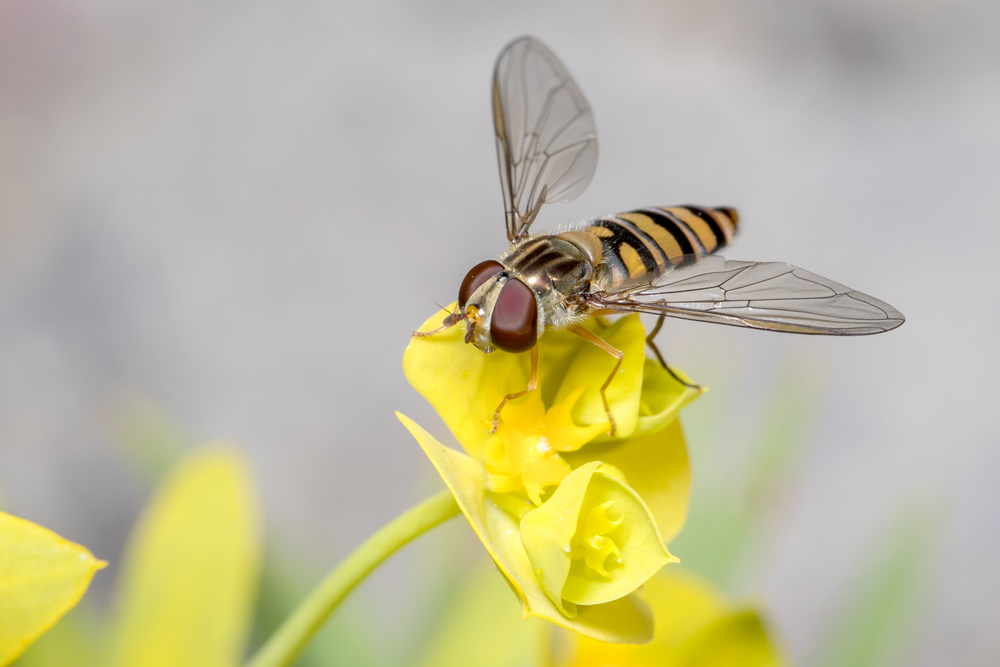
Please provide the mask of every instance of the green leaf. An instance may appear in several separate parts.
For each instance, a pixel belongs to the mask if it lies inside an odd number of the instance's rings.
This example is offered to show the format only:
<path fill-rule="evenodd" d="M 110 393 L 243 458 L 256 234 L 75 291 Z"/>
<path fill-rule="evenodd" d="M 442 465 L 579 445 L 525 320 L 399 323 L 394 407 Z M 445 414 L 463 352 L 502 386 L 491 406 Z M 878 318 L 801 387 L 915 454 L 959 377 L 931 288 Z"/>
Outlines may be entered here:
<path fill-rule="evenodd" d="M 219 447 L 202 450 L 186 457 L 165 479 L 144 512 L 131 538 L 121 583 L 112 665 L 119 667 L 222 667 L 239 665 L 249 628 L 259 569 L 260 533 L 256 495 L 245 460 L 234 451 Z"/>
<path fill-rule="evenodd" d="M 523 618 L 538 616 L 571 630 L 605 642 L 642 643 L 651 639 L 653 627 L 648 607 L 635 594 L 604 604 L 580 607 L 575 618 L 568 618 L 549 600 L 535 574 L 530 561 L 521 543 L 517 521 L 489 499 L 486 470 L 472 458 L 443 446 L 412 420 L 398 413 L 398 417 L 420 444 L 452 492 L 462 511 L 522 604 Z"/>
<path fill-rule="evenodd" d="M 95 559 L 86 548 L 70 542 L 51 531 L 26 520 L 0 512 L 0 665 L 8 665 L 32 642 L 48 629 L 82 598 L 95 572 L 106 566 L 106 562 Z"/>

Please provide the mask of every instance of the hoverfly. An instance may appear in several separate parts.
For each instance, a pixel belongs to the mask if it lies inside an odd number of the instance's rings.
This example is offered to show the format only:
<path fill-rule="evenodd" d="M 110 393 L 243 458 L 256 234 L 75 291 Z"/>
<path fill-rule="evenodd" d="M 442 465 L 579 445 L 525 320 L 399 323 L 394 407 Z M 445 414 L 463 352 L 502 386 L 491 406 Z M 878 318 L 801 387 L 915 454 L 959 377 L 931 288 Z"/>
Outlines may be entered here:
<path fill-rule="evenodd" d="M 660 362 L 669 370 L 653 341 L 666 316 L 782 332 L 830 335 L 868 335 L 892 330 L 904 322 L 903 314 L 884 302 L 786 263 L 730 261 L 714 254 L 732 240 L 740 220 L 734 208 L 694 206 L 648 207 L 589 220 L 557 233 L 532 235 L 528 231 L 543 204 L 572 201 L 587 188 L 596 170 L 598 148 L 593 114 L 578 85 L 552 51 L 539 41 L 527 35 L 507 44 L 496 62 L 493 79 L 493 114 L 509 248 L 495 259 L 483 261 L 470 270 L 460 285 L 457 308 L 433 331 L 413 333 L 419 337 L 432 335 L 463 321 L 468 325 L 464 340 L 486 353 L 499 349 L 512 353 L 531 352 L 531 375 L 526 390 L 505 396 L 494 414 L 493 432 L 505 403 L 537 388 L 538 340 L 546 330 L 568 329 L 614 356 L 618 361 L 600 390 L 613 435 L 616 428 L 605 393 L 622 363 L 623 353 L 579 324 L 592 316 L 628 312 L 647 313 L 660 316 L 647 341 Z"/>

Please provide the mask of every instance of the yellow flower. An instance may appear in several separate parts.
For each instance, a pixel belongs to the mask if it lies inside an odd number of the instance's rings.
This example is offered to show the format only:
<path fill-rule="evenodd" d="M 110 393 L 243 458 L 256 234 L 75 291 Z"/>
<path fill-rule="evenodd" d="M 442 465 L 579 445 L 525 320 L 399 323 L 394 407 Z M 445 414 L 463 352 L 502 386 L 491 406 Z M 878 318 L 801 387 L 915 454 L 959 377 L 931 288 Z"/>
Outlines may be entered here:
<path fill-rule="evenodd" d="M 628 316 L 606 327 L 595 321 L 586 326 L 625 354 L 622 367 L 606 393 L 618 428 L 617 437 L 606 437 L 609 426 L 599 391 L 615 360 L 592 344 L 569 332 L 550 332 L 539 343 L 538 389 L 504 407 L 496 434 L 488 433 L 497 406 L 505 395 L 525 389 L 529 374 L 528 356 L 496 352 L 488 356 L 464 342 L 459 326 L 427 338 L 413 339 L 404 356 L 404 370 L 412 385 L 436 408 L 467 454 L 444 447 L 410 419 L 400 416 L 444 478 L 466 516 L 522 603 L 524 617 L 539 616 L 604 642 L 642 643 L 653 637 L 650 611 L 634 591 L 673 558 L 665 545 L 679 530 L 687 512 L 690 478 L 686 450 L 676 415 L 701 392 L 684 385 L 645 355 L 645 332 L 638 316 Z M 421 327 L 425 331 L 439 326 L 445 314 L 436 314 Z"/>
<path fill-rule="evenodd" d="M 752 609 L 733 606 L 707 582 L 691 573 L 679 568 L 661 572 L 646 583 L 643 592 L 657 618 L 655 638 L 644 646 L 615 646 L 581 637 L 572 640 L 565 659 L 555 662 L 560 667 L 777 667 L 784 663 L 757 613 Z"/>

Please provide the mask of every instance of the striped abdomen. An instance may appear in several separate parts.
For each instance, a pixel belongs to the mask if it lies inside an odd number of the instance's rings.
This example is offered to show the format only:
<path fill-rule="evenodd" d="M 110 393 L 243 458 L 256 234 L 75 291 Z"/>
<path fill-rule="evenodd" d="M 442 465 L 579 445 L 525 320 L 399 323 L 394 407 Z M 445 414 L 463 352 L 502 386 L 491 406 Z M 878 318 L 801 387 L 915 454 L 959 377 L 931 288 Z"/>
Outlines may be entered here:
<path fill-rule="evenodd" d="M 676 206 L 639 209 L 590 221 L 581 230 L 599 238 L 603 249 L 601 268 L 612 285 L 637 279 L 652 278 L 673 267 L 692 262 L 723 247 L 731 241 L 737 229 L 738 215 L 733 208 L 711 208 L 695 206 Z"/>

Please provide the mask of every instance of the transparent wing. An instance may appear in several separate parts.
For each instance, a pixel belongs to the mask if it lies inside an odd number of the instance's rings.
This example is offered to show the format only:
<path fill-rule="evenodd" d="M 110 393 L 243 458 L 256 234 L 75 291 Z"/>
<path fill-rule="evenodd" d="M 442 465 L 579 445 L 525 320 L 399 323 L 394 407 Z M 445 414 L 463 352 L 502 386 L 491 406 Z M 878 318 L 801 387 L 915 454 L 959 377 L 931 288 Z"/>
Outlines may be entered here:
<path fill-rule="evenodd" d="M 567 202 L 576 198 L 589 184 L 595 172 L 598 154 L 596 131 L 591 110 L 580 89 L 557 57 L 540 41 L 526 35 L 508 44 L 498 58 L 494 73 L 493 102 L 499 166 L 505 203 L 508 235 L 510 241 L 524 235 L 542 204 L 550 202 Z"/>
<path fill-rule="evenodd" d="M 785 263 L 730 261 L 718 256 L 710 256 L 664 274 L 645 286 L 637 286 L 618 293 L 599 293 L 591 296 L 596 305 L 615 310 L 643 312 L 717 323 L 793 333 L 836 335 L 863 335 L 881 333 L 899 327 L 905 319 L 900 312 L 880 300 Z"/>

